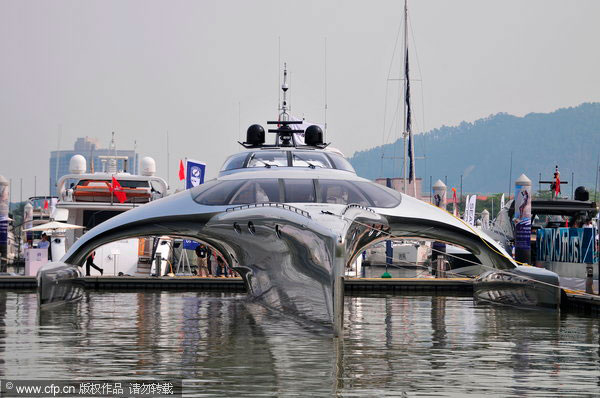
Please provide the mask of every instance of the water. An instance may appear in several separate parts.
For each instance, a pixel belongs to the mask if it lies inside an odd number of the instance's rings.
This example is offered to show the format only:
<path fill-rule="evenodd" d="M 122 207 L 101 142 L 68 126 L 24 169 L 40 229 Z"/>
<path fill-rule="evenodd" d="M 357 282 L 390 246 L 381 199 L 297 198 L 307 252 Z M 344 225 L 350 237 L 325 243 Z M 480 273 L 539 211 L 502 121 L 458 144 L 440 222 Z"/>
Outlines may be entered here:
<path fill-rule="evenodd" d="M 471 297 L 405 295 L 358 297 L 346 297 L 344 342 L 335 341 L 330 334 L 314 329 L 247 301 L 244 294 L 178 292 L 89 292 L 80 304 L 38 313 L 36 293 L 28 291 L 0 291 L 0 378 L 41 379 L 184 379 L 184 393 L 188 396 L 439 396 L 600 396 L 600 320 L 581 316 L 474 305 Z"/>

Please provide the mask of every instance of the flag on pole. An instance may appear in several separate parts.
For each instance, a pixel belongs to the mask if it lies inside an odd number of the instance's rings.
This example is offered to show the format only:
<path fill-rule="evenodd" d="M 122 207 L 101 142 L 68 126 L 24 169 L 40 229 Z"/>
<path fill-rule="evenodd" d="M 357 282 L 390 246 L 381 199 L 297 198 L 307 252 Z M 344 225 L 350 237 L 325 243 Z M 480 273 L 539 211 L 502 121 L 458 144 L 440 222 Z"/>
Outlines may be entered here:
<path fill-rule="evenodd" d="M 556 166 L 554 175 L 555 179 L 554 187 L 555 193 L 556 196 L 560 194 L 561 193 L 561 189 L 560 184 L 561 186 L 560 177 L 560 173 L 558 169 L 558 166 Z"/>
<path fill-rule="evenodd" d="M 410 90 L 409 67 L 409 63 L 408 48 L 407 46 L 405 57 L 405 83 L 406 81 L 405 90 L 406 122 L 406 132 L 408 135 L 408 148 L 409 170 L 409 183 L 413 183 L 415 177 L 414 150 L 414 141 L 411 126 L 411 121 Z"/>
<path fill-rule="evenodd" d="M 456 217 L 458 217 L 458 210 L 457 201 L 456 188 L 453 187 L 452 189 L 453 195 L 452 199 L 453 205 L 453 215 Z"/>
<path fill-rule="evenodd" d="M 43 209 L 46 210 L 47 210 L 49 205 L 48 200 L 45 200 L 44 203 Z"/>
<path fill-rule="evenodd" d="M 110 191 L 116 196 L 120 203 L 124 203 L 126 200 L 126 194 L 123 190 L 120 184 L 113 175 L 112 180 L 112 184 L 110 184 Z"/>
<path fill-rule="evenodd" d="M 179 171 L 179 180 L 182 181 L 185 179 L 185 172 L 183 162 L 183 160 L 180 160 Z"/>

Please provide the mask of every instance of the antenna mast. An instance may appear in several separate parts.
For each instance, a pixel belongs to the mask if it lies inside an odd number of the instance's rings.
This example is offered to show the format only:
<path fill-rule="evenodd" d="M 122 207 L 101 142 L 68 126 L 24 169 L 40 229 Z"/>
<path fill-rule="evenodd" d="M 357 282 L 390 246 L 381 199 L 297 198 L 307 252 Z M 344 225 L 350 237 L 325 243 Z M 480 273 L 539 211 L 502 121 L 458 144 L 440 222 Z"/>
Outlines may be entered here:
<path fill-rule="evenodd" d="M 283 84 L 281 85 L 281 89 L 283 93 L 283 99 L 280 104 L 280 108 L 279 121 L 289 121 L 289 115 L 287 111 L 289 110 L 287 99 L 287 92 L 289 88 L 287 81 L 287 63 L 284 64 Z"/>
<path fill-rule="evenodd" d="M 327 37 L 325 37 L 325 47 L 324 66 L 324 70 L 325 74 L 324 79 L 324 90 L 324 97 L 325 102 L 324 107 L 324 141 L 326 141 L 327 133 L 327 112 L 328 108 L 327 93 Z"/>

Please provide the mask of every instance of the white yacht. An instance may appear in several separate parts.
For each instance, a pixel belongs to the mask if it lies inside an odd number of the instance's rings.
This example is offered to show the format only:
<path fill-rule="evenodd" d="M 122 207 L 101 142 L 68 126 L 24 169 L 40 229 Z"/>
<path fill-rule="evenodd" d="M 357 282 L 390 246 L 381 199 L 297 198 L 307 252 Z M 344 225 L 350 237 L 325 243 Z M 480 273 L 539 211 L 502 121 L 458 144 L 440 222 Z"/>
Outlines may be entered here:
<path fill-rule="evenodd" d="M 154 160 L 148 157 L 141 158 L 141 175 L 132 174 L 127 171 L 126 157 L 114 156 L 101 156 L 103 166 L 100 172 L 86 172 L 86 159 L 81 155 L 75 155 L 70 161 L 70 173 L 60 178 L 57 182 L 58 201 L 52 217 L 57 220 L 84 227 L 80 229 L 70 229 L 64 235 L 53 238 L 53 257 L 60 258 L 71 245 L 79 240 L 90 230 L 115 216 L 167 196 L 168 185 L 164 179 L 155 176 L 156 168 Z M 148 276 L 156 264 L 150 264 L 154 238 L 150 239 L 130 237 L 105 244 L 95 249 L 94 263 L 103 270 L 103 275 L 125 275 Z M 168 258 L 169 245 L 158 244 L 156 251 L 161 259 Z M 63 247 L 61 256 L 54 255 L 55 246 Z M 161 262 L 160 274 L 164 274 L 166 263 Z M 101 275 L 98 270 L 91 268 L 91 275 Z M 113 190 L 113 178 L 121 187 Z M 118 168 L 119 160 L 123 160 L 123 169 Z M 110 148 L 115 147 L 113 135 Z M 161 242 L 169 241 L 166 236 Z M 60 248 L 56 251 L 60 253 Z"/>

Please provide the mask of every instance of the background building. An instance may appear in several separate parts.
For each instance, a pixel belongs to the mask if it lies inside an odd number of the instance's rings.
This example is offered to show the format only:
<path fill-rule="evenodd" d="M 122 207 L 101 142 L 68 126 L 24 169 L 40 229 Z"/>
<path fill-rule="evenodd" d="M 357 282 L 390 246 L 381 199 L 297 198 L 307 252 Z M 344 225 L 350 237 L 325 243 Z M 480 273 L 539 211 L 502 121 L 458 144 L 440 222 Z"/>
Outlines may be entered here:
<path fill-rule="evenodd" d="M 102 171 L 102 163 L 98 157 L 115 154 L 115 152 L 107 148 L 101 148 L 98 140 L 94 138 L 84 137 L 76 139 L 73 150 L 68 150 L 52 151 L 50 156 L 49 167 L 49 178 L 50 196 L 57 196 L 56 185 L 57 180 L 64 175 L 69 174 L 69 163 L 72 156 L 79 154 L 85 157 L 87 161 L 87 172 L 98 172 Z M 127 165 L 127 171 L 131 173 L 137 172 L 138 159 L 135 150 L 120 150 L 116 149 L 116 156 L 128 156 Z M 124 162 L 119 159 L 118 166 L 119 171 L 124 169 Z"/>

